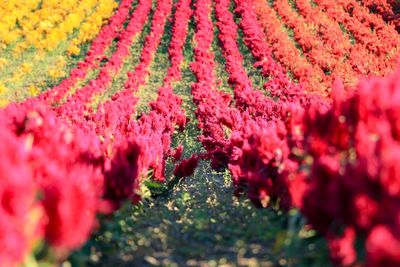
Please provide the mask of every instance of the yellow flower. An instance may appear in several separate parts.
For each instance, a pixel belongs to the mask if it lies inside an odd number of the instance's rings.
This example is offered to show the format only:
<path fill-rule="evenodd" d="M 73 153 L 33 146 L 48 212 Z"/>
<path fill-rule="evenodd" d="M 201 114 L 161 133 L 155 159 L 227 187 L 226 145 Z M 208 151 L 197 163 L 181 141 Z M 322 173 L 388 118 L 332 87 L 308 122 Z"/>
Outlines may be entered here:
<path fill-rule="evenodd" d="M 28 63 L 23 63 L 21 66 L 20 71 L 25 74 L 31 72 L 32 70 L 32 66 Z"/>
<path fill-rule="evenodd" d="M 69 55 L 79 55 L 80 51 L 80 48 L 79 47 L 75 45 L 71 45 L 68 49 L 67 51 Z"/>
<path fill-rule="evenodd" d="M 8 91 L 8 88 L 3 84 L 5 83 L 0 82 L 0 95 L 6 93 L 4 92 Z"/>
<path fill-rule="evenodd" d="M 30 96 L 35 96 L 39 94 L 40 93 L 40 89 L 34 85 L 30 85 L 28 88 L 28 92 Z"/>
<path fill-rule="evenodd" d="M 5 66 L 7 65 L 8 61 L 6 59 L 2 58 L 0 58 L 0 69 L 1 69 Z"/>
<path fill-rule="evenodd" d="M 10 102 L 6 99 L 0 99 L 0 108 L 2 108 L 8 105 L 9 103 Z"/>
<path fill-rule="evenodd" d="M 65 67 L 65 66 L 67 63 L 64 57 L 60 56 L 59 56 L 57 60 L 56 66 L 57 68 L 61 68 Z"/>
<path fill-rule="evenodd" d="M 20 71 L 15 71 L 17 72 L 14 72 L 12 76 L 10 81 L 14 82 L 19 81 L 22 79 L 23 75 L 24 74 Z"/>
<path fill-rule="evenodd" d="M 50 77 L 54 79 L 64 76 L 65 73 L 61 70 L 57 69 L 50 69 L 48 73 Z"/>

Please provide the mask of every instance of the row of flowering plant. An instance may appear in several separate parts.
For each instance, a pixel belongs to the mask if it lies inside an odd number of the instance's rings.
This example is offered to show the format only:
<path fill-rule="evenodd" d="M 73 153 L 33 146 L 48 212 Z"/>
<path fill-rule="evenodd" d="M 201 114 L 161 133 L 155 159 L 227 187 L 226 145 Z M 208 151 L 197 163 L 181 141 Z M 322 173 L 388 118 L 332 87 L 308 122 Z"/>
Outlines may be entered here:
<path fill-rule="evenodd" d="M 333 101 L 331 105 L 321 101 L 305 102 L 300 98 L 277 102 L 280 107 L 280 118 L 266 120 L 259 116 L 251 116 L 245 109 L 240 111 L 233 107 L 229 97 L 215 90 L 212 69 L 213 56 L 210 52 L 212 32 L 209 7 L 207 1 L 198 1 L 195 9 L 196 29 L 195 39 L 203 40 L 195 47 L 195 59 L 192 68 L 198 80 L 192 87 L 193 98 L 198 108 L 196 112 L 203 135 L 200 139 L 205 147 L 214 167 L 228 166 L 232 173 L 239 194 L 246 192 L 249 198 L 260 207 L 266 207 L 277 201 L 282 209 L 300 208 L 310 225 L 326 236 L 334 262 L 341 265 L 362 264 L 369 266 L 397 266 L 399 262 L 398 248 L 399 244 L 398 199 L 399 184 L 396 163 L 398 152 L 398 108 L 395 103 L 398 102 L 398 73 L 383 80 L 375 79 L 359 83 L 357 94 L 345 96 L 343 89 L 338 83 L 333 94 Z M 229 21 L 226 16 L 229 3 L 220 0 L 216 2 L 216 13 L 221 37 L 225 38 L 229 28 Z M 240 66 L 227 64 L 227 69 L 231 70 L 233 65 L 240 70 Z M 229 51 L 234 52 L 233 47 L 226 47 Z M 367 256 L 362 257 L 364 250 Z M 233 46 L 233 42 L 226 42 Z"/>
<path fill-rule="evenodd" d="M 265 37 L 273 51 L 274 57 L 293 74 L 296 79 L 305 84 L 308 91 L 317 92 L 323 94 L 327 94 L 332 83 L 332 79 L 326 75 L 320 67 L 316 65 L 312 65 L 307 59 L 300 54 L 300 52 L 287 34 L 282 29 L 284 26 L 282 22 L 278 18 L 274 9 L 269 6 L 267 2 L 260 0 L 252 0 L 252 6 L 257 14 L 258 20 L 265 32 Z"/>
<path fill-rule="evenodd" d="M 381 75 L 385 75 L 396 67 L 399 53 L 399 42 L 397 32 L 392 28 L 386 25 L 383 21 L 379 22 L 379 18 L 374 17 L 370 14 L 355 1 L 347 3 L 344 1 L 318 0 L 317 3 L 326 13 L 338 23 L 343 24 L 347 30 L 351 32 L 357 42 L 361 44 L 370 51 L 378 56 L 380 61 L 378 73 Z"/>
<path fill-rule="evenodd" d="M 171 86 L 167 85 L 159 89 L 158 99 L 152 103 L 150 113 L 143 115 L 137 122 L 131 119 L 136 101 L 132 91 L 123 90 L 124 93 L 117 96 L 104 105 L 104 117 L 96 113 L 79 115 L 72 119 L 50 105 L 51 103 L 39 98 L 31 99 L 19 104 L 11 104 L 0 113 L 1 137 L 7 144 L 0 166 L 2 173 L 10 173 L 0 179 L 0 197 L 7 200 L 0 210 L 1 237 L 0 241 L 2 249 L 0 266 L 16 266 L 27 258 L 33 251 L 39 247 L 54 255 L 56 259 L 63 260 L 73 250 L 83 245 L 97 226 L 96 214 L 114 211 L 125 200 L 137 201 L 139 197 L 138 192 L 145 170 L 152 168 L 156 179 L 163 180 L 166 157 L 174 156 L 177 162 L 182 151 L 170 149 L 171 138 L 176 128 L 182 129 L 186 123 L 186 116 L 180 107 L 181 101 L 173 92 Z M 180 50 L 186 40 L 187 28 L 191 12 L 190 1 L 182 0 L 176 4 L 176 15 L 172 31 L 175 38 L 181 42 L 170 44 L 171 70 L 168 77 L 180 72 Z M 159 0 L 155 14 L 155 23 L 145 43 L 154 50 L 157 48 L 164 30 L 166 20 L 172 8 L 172 0 Z M 187 170 L 188 166 L 193 170 L 196 160 L 182 161 L 176 172 L 179 176 L 190 175 Z M 113 142 L 104 143 L 104 134 L 108 130 L 112 129 L 110 139 L 118 138 Z M 142 11 L 148 10 L 150 1 L 143 2 Z M 125 120 L 116 120 L 124 111 L 126 115 Z M 83 106 L 69 106 L 78 109 Z M 173 81 L 173 77 L 165 80 Z M 44 242 L 45 246 L 39 244 Z"/>
<path fill-rule="evenodd" d="M 385 21 L 393 24 L 398 32 L 400 31 L 400 17 L 399 17 L 397 12 L 396 11 L 400 6 L 398 2 L 394 0 L 362 0 L 361 2 L 364 6 L 368 7 L 371 11 L 378 14 L 382 16 L 382 17 Z"/>
<path fill-rule="evenodd" d="M 346 78 L 346 85 L 353 86 L 357 80 L 357 73 L 354 72 L 352 66 L 346 62 L 343 61 L 343 58 L 337 57 L 332 50 L 332 46 L 325 46 L 322 40 L 312 29 L 303 17 L 296 12 L 291 6 L 289 2 L 282 0 L 275 1 L 273 6 L 286 25 L 292 29 L 294 34 L 294 38 L 300 46 L 304 54 L 309 60 L 313 64 L 320 66 L 325 73 L 329 73 L 331 77 Z"/>
<path fill-rule="evenodd" d="M 49 102 L 54 103 L 59 102 L 78 81 L 85 78 L 88 72 L 92 69 L 98 67 L 99 62 L 104 56 L 106 49 L 110 46 L 112 42 L 118 35 L 122 28 L 123 24 L 127 19 L 131 10 L 132 0 L 125 0 L 120 3 L 118 8 L 110 19 L 108 24 L 103 27 L 91 44 L 89 49 L 82 61 L 78 62 L 76 66 L 72 69 L 68 77 L 62 80 L 61 83 L 47 90 L 39 96 Z"/>
<path fill-rule="evenodd" d="M 130 54 L 130 46 L 135 35 L 139 34 L 145 23 L 147 21 L 148 15 L 151 9 L 151 1 L 147 0 L 141 0 L 139 4 L 127 26 L 122 33 L 116 49 L 112 55 L 105 64 L 100 69 L 98 76 L 83 87 L 79 89 L 73 94 L 67 97 L 64 103 L 61 104 L 58 108 L 58 112 L 63 114 L 63 116 L 68 117 L 72 119 L 76 116 L 81 116 L 85 112 L 90 111 L 91 107 L 89 105 L 93 97 L 97 94 L 103 93 L 109 86 L 113 80 L 114 76 L 119 72 L 123 64 L 125 58 L 127 58 Z"/>
<path fill-rule="evenodd" d="M 333 54 L 351 66 L 355 73 L 359 75 L 382 75 L 382 57 L 377 56 L 366 48 L 363 44 L 358 42 L 352 44 L 350 36 L 348 33 L 344 33 L 337 22 L 326 14 L 319 6 L 312 6 L 310 1 L 306 0 L 296 0 L 296 7 L 299 13 L 304 17 L 308 24 L 316 26 L 316 30 L 321 37 L 325 45 L 331 49 Z M 346 85 L 348 79 L 345 75 L 340 77 Z"/>

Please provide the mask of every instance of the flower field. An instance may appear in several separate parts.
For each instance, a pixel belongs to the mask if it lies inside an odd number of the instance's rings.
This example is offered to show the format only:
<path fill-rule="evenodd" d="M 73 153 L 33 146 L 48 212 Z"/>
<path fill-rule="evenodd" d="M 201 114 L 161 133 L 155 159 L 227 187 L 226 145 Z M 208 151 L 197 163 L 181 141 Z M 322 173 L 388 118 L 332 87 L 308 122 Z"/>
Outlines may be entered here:
<path fill-rule="evenodd" d="M 0 267 L 71 266 L 342 266 L 393 267 L 400 266 L 400 101 L 400 2 L 395 0 L 46 0 L 21 1 L 11 0 L 0 3 L 0 201 Z"/>

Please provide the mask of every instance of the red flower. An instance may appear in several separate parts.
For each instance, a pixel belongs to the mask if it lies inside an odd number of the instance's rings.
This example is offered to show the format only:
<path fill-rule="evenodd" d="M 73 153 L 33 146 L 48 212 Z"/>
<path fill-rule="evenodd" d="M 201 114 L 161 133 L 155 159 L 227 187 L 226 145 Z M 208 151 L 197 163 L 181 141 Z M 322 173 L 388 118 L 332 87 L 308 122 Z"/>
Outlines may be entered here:
<path fill-rule="evenodd" d="M 34 211 L 35 196 L 37 188 L 34 183 L 31 170 L 29 169 L 28 156 L 23 144 L 8 128 L 2 121 L 0 124 L 0 139 L 2 142 L 2 146 L 0 150 L 0 248 L 0 266 L 3 267 L 15 266 L 22 261 L 32 247 L 32 243 L 36 237 L 36 230 L 38 219 L 36 215 L 41 215 L 39 210 Z"/>
<path fill-rule="evenodd" d="M 195 155 L 194 155 L 190 157 L 190 158 L 182 160 L 175 168 L 174 171 L 174 175 L 177 177 L 187 177 L 193 175 L 194 172 L 198 164 L 199 160 L 199 158 Z"/>

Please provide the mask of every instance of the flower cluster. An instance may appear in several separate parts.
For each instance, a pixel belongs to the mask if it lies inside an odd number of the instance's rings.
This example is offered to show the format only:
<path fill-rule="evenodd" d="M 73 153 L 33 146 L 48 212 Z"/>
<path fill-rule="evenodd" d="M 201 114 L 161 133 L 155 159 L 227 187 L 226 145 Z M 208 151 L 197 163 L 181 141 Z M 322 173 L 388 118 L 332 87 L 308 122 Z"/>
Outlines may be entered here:
<path fill-rule="evenodd" d="M 44 89 L 49 83 L 53 83 L 66 76 L 68 68 L 66 61 L 71 58 L 67 56 L 68 40 L 77 35 L 82 35 L 84 30 L 90 24 L 90 36 L 86 33 L 86 42 L 91 41 L 99 32 L 100 28 L 112 14 L 117 4 L 114 0 L 101 1 L 95 0 L 75 0 L 66 2 L 54 1 L 31 1 L 27 3 L 15 0 L 0 3 L 0 30 L 3 38 L 8 38 L 8 30 L 15 40 L 7 42 L 2 46 L 0 39 L 0 48 L 1 52 L 0 65 L 2 80 L 13 92 L 4 97 L 0 97 L 1 101 L 5 99 L 14 100 L 18 99 L 19 101 L 25 97 L 33 96 L 29 90 L 21 90 L 33 86 Z M 95 20 L 88 21 L 88 16 L 96 16 Z M 13 57 L 8 57 L 11 53 Z"/>
<path fill-rule="evenodd" d="M 0 223 L 5 231 L 0 234 L 5 255 L 1 254 L 1 266 L 11 266 L 22 261 L 32 248 L 35 240 L 44 240 L 58 258 L 63 258 L 72 250 L 81 246 L 96 227 L 96 213 L 109 212 L 119 207 L 122 202 L 128 199 L 135 201 L 139 200 L 140 182 L 149 169 L 153 169 L 153 177 L 163 182 L 166 159 L 173 154 L 171 147 L 172 136 L 176 128 L 182 130 L 186 123 L 186 117 L 181 107 L 182 100 L 174 94 L 172 88 L 167 84 L 159 89 L 157 101 L 150 103 L 151 112 L 143 115 L 136 121 L 132 120 L 136 99 L 133 95 L 134 88 L 127 87 L 100 106 L 97 113 L 83 111 L 83 105 L 69 105 L 76 115 L 72 117 L 64 109 L 52 107 L 53 102 L 51 97 L 33 98 L 19 104 L 11 104 L 0 113 L 1 137 L 10 146 L 2 151 L 4 159 L 0 164 L 3 172 L 11 175 L 0 178 L 0 197 L 6 200 L 4 208 L 0 210 Z M 182 59 L 180 49 L 185 43 L 190 15 L 184 15 L 189 1 L 181 0 L 177 2 L 172 35 L 179 41 L 171 44 L 169 49 L 171 64 L 166 80 L 173 82 L 179 72 Z M 153 25 L 142 53 L 143 67 L 149 64 L 151 59 L 146 57 L 153 55 L 159 44 L 164 31 L 166 21 L 172 9 L 172 0 L 159 0 L 155 11 Z M 197 162 L 194 157 L 179 163 L 179 177 L 191 175 Z M 144 23 L 151 6 L 151 1 L 144 1 L 139 2 L 135 22 Z M 135 32 L 140 29 L 128 25 L 127 29 Z M 17 172 L 11 172 L 9 168 L 16 168 Z M 175 154 L 176 163 L 181 159 Z M 40 195 L 39 199 L 34 197 Z"/>
<path fill-rule="evenodd" d="M 82 22 L 84 26 L 87 18 L 93 9 L 97 9 L 95 13 L 98 26 L 89 28 L 93 31 L 89 37 L 87 33 L 81 34 L 88 37 L 87 41 L 91 40 L 99 30 L 104 20 L 111 16 L 116 5 L 116 2 L 112 0 L 107 0 L 102 5 L 100 1 L 88 0 L 76 0 L 60 3 L 62 2 L 48 0 L 42 1 L 33 0 L 28 3 L 17 1 L 8 1 L 1 4 L 1 13 L 0 28 L 3 33 L 0 40 L 1 44 L 5 46 L 15 44 L 14 52 L 18 56 L 25 50 L 32 47 L 45 51 L 50 51 L 57 47 L 60 43 L 66 40 L 72 35 L 74 30 L 80 29 Z"/>
<path fill-rule="evenodd" d="M 304 18 L 295 11 L 287 1 L 278 0 L 274 2 L 274 8 L 288 27 L 292 29 L 294 33 L 294 38 L 301 47 L 304 54 L 309 60 L 313 64 L 319 65 L 325 73 L 330 73 L 329 77 L 342 79 L 346 77 L 346 86 L 354 86 L 357 80 L 357 75 L 353 70 L 351 65 L 343 61 L 343 59 L 336 56 L 330 47 L 325 45 L 321 39 L 309 26 Z"/>
<path fill-rule="evenodd" d="M 98 76 L 83 87 L 79 89 L 72 95 L 67 97 L 66 101 L 62 105 L 58 107 L 58 111 L 62 116 L 67 117 L 72 120 L 81 118 L 85 112 L 90 112 L 91 107 L 88 106 L 95 95 L 98 94 L 104 93 L 112 81 L 114 76 L 118 73 L 122 66 L 125 58 L 130 55 L 130 50 L 129 48 L 132 42 L 133 37 L 140 32 L 146 21 L 151 8 L 151 1 L 147 0 L 141 0 L 128 25 L 121 34 L 121 37 L 114 52 L 105 65 L 100 68 Z M 159 5 L 156 11 L 160 10 Z"/>
<path fill-rule="evenodd" d="M 396 11 L 400 6 L 398 2 L 393 0 L 362 0 L 361 2 L 364 6 L 368 7 L 371 11 L 380 15 L 385 21 L 393 24 L 398 32 L 400 31 L 400 17 L 399 17 L 397 12 Z"/>
<path fill-rule="evenodd" d="M 399 106 L 399 91 L 400 69 L 395 74 L 383 79 L 374 79 L 362 81 L 358 86 L 358 92 L 354 96 L 342 97 L 339 85 L 336 91 L 333 105 L 328 110 L 313 106 L 307 113 L 304 124 L 304 153 L 312 160 L 309 169 L 309 183 L 304 198 L 302 210 L 312 225 L 327 236 L 331 243 L 335 259 L 345 265 L 353 263 L 357 258 L 355 247 L 356 237 L 361 238 L 365 249 L 367 266 L 396 266 L 400 264 L 400 219 L 400 175 L 397 161 L 400 154 L 400 129 L 398 123 L 400 119 Z"/>
<path fill-rule="evenodd" d="M 315 92 L 326 95 L 328 92 L 332 81 L 325 74 L 319 66 L 313 65 L 305 58 L 301 56 L 300 52 L 296 47 L 287 34 L 281 30 L 285 26 L 278 18 L 274 9 L 268 6 L 267 2 L 260 0 L 253 0 L 253 7 L 257 15 L 259 21 L 265 32 L 265 37 L 273 51 L 275 57 L 279 62 L 290 70 L 296 79 L 305 84 L 305 87 L 308 91 Z"/>
<path fill-rule="evenodd" d="M 117 36 L 128 16 L 131 8 L 132 0 L 123 0 L 120 4 L 117 10 L 109 20 L 109 23 L 102 28 L 91 44 L 89 49 L 84 59 L 77 64 L 75 68 L 71 70 L 69 76 L 56 86 L 44 92 L 40 97 L 49 102 L 58 102 L 63 98 L 70 88 L 76 84 L 78 80 L 83 79 L 86 77 L 88 71 L 97 67 L 99 62 L 102 58 L 106 50 Z"/>
<path fill-rule="evenodd" d="M 312 6 L 309 0 L 296 0 L 296 6 L 298 11 L 305 19 L 308 25 L 315 25 L 317 33 L 321 36 L 325 46 L 329 47 L 334 55 L 341 58 L 341 60 L 351 65 L 352 69 L 359 75 L 367 75 L 371 74 L 380 75 L 380 70 L 381 61 L 375 54 L 371 52 L 359 43 L 352 44 L 349 34 L 344 33 L 337 22 L 331 18 L 318 6 Z M 344 83 L 351 83 L 345 75 L 341 76 L 341 78 Z M 344 64 L 345 67 L 348 64 Z"/>
<path fill-rule="evenodd" d="M 25 258 L 32 246 L 40 231 L 39 226 L 40 222 L 38 219 L 42 212 L 41 208 L 35 205 L 35 195 L 37 191 L 37 187 L 34 182 L 32 172 L 28 166 L 28 152 L 21 141 L 6 127 L 5 122 L 1 120 L 0 138 L 4 143 L 0 152 L 1 157 L 0 166 L 0 170 L 3 175 L 0 180 L 0 196 L 2 203 L 0 210 L 0 245 L 2 249 L 0 253 L 0 266 L 4 267 L 9 266 L 15 266 Z"/>
<path fill-rule="evenodd" d="M 304 0 L 295 0 L 299 15 L 287 1 L 278 0 L 271 4 L 261 0 L 234 0 L 237 25 L 229 0 L 157 0 L 150 30 L 145 38 L 138 64 L 128 74 L 124 86 L 105 101 L 93 108 L 93 98 L 104 94 L 130 55 L 132 40 L 142 31 L 152 9 L 153 0 L 140 0 L 132 11 L 133 0 L 121 0 L 118 8 L 93 41 L 86 56 L 61 83 L 42 94 L 18 104 L 11 104 L 0 112 L 0 138 L 5 144 L 0 153 L 0 179 L 0 246 L 0 266 L 13 266 L 23 261 L 39 239 L 61 260 L 85 242 L 97 226 L 96 214 L 117 210 L 127 199 L 134 203 L 140 199 L 142 183 L 150 173 L 157 182 L 166 182 L 165 168 L 168 157 L 175 164 L 174 175 L 179 178 L 192 175 L 200 159 L 209 159 L 214 169 L 228 168 L 231 172 L 236 193 L 245 194 L 257 207 L 268 207 L 275 204 L 285 210 L 296 207 L 304 213 L 310 225 L 326 236 L 333 260 L 340 265 L 360 264 L 364 253 L 366 265 L 372 267 L 400 265 L 400 168 L 395 164 L 400 155 L 400 115 L 398 105 L 400 101 L 400 70 L 389 78 L 367 80 L 359 84 L 355 93 L 349 93 L 359 74 L 386 74 L 398 58 L 399 38 L 393 27 L 385 24 L 380 15 L 372 14 L 356 0 L 316 0 L 314 5 Z M 110 16 L 115 6 L 113 1 L 73 0 L 63 7 L 75 8 L 69 12 L 63 10 L 48 14 L 59 2 L 46 0 L 31 18 L 32 26 L 14 13 L 0 18 L 0 30 L 5 21 L 21 20 L 23 33 L 38 28 L 44 40 L 53 40 L 50 50 L 82 23 L 81 30 L 70 48 L 72 54 L 79 53 L 79 45 L 93 38 L 103 23 L 103 15 Z M 192 15 L 195 23 L 194 61 L 189 65 L 197 80 L 190 86 L 200 133 L 199 139 L 207 152 L 182 159 L 184 146 L 171 147 L 174 132 L 183 130 L 188 122 L 181 99 L 173 90 L 173 84 L 180 79 L 184 48 Z M 170 64 L 156 100 L 149 103 L 149 112 L 137 115 L 135 94 L 147 81 L 149 67 L 160 44 L 169 18 L 173 19 L 168 53 Z M 238 43 L 239 26 L 243 34 L 243 40 L 266 81 L 262 88 L 255 88 L 245 68 Z M 212 44 L 216 31 L 233 97 L 218 90 Z M 76 92 L 71 89 L 97 69 L 99 74 Z M 22 63 L 19 77 L 33 70 L 33 64 Z M 378 1 L 382 9 L 394 11 L 392 1 Z M 334 77 L 345 79 L 346 91 L 338 82 L 331 93 Z M 26 38 L 39 47 L 44 44 L 34 34 Z M 354 45 L 349 34 L 342 33 L 338 21 L 356 38 Z M 291 28 L 298 47 L 282 28 Z M 38 1 L 33 1 L 26 12 L 34 13 Z M 57 64 L 50 75 L 56 78 L 61 76 Z M 1 41 L 8 44 L 18 41 L 6 35 Z M 300 83 L 294 84 L 287 74 L 287 68 Z M 0 83 L 0 95 L 9 92 L 6 85 Z M 34 96 L 40 90 L 33 84 L 29 89 Z M 215 11 L 216 30 L 211 19 L 212 7 Z M 65 29 L 55 35 L 56 24 Z M 38 21 L 43 14 L 49 15 L 49 20 Z M 1 6 L 20 6 L 12 1 Z M 333 101 L 320 97 L 330 93 Z"/>
<path fill-rule="evenodd" d="M 172 36 L 169 47 L 169 57 L 171 62 L 171 66 L 169 67 L 168 72 L 165 78 L 164 82 L 168 83 L 172 80 L 180 80 L 181 76 L 180 69 L 180 65 L 182 62 L 184 57 L 183 54 L 183 47 L 185 43 L 188 30 L 188 21 L 192 15 L 191 2 L 190 0 L 184 0 L 176 3 L 175 7 L 176 9 L 174 17 L 174 25 L 172 31 Z"/>
<path fill-rule="evenodd" d="M 129 78 L 124 85 L 124 90 L 129 90 L 134 91 L 138 89 L 138 86 L 144 83 L 149 74 L 149 67 L 150 63 L 153 59 L 162 37 L 164 33 L 164 29 L 167 17 L 170 15 L 172 7 L 171 1 L 165 0 L 163 1 L 158 1 L 157 3 L 158 5 L 153 17 L 151 32 L 146 36 L 145 41 L 145 45 L 140 55 L 139 59 L 140 61 L 133 71 L 127 74 Z"/>
<path fill-rule="evenodd" d="M 338 23 L 340 23 L 344 25 L 348 31 L 350 31 L 358 43 L 362 44 L 366 49 L 375 54 L 378 59 L 380 64 L 374 66 L 380 68 L 375 70 L 375 73 L 381 76 L 385 75 L 392 71 L 396 67 L 399 56 L 399 44 L 400 44 L 398 35 L 394 28 L 389 26 L 383 21 L 375 15 L 368 12 L 366 8 L 362 6 L 356 1 L 344 1 L 318 0 L 317 3 L 328 15 Z"/>
<path fill-rule="evenodd" d="M 290 96 L 290 91 L 284 91 L 277 103 L 279 112 L 271 113 L 264 111 L 264 116 L 248 111 L 258 102 L 237 102 L 235 108 L 229 97 L 217 91 L 212 68 L 214 59 L 210 51 L 212 39 L 212 26 L 210 18 L 209 1 L 197 1 L 195 10 L 196 32 L 195 62 L 191 65 L 198 81 L 192 86 L 192 94 L 197 107 L 196 113 L 203 135 L 200 137 L 214 168 L 229 166 L 238 193 L 246 193 L 255 204 L 264 208 L 277 201 L 282 209 L 286 209 L 295 206 L 300 208 L 315 228 L 326 235 L 335 262 L 346 265 L 356 262 L 355 239 L 361 237 L 366 254 L 366 266 L 398 266 L 399 225 L 398 218 L 399 210 L 397 168 L 395 162 L 398 157 L 399 144 L 398 109 L 398 84 L 399 74 L 384 80 L 374 80 L 361 83 L 358 87 L 358 93 L 344 99 L 336 90 L 333 96 L 334 101 L 332 105 L 313 97 L 313 101 L 302 101 L 303 95 L 298 91 L 294 98 Z M 229 1 L 217 0 L 215 6 L 220 40 L 231 84 L 236 92 L 245 88 L 251 93 L 251 85 L 241 65 L 241 58 L 237 51 L 235 29 L 228 13 Z M 261 52 L 256 40 L 246 40 L 246 32 L 259 32 L 254 26 L 248 29 L 251 12 L 246 13 L 245 2 L 237 3 L 242 19 L 241 25 L 246 43 L 256 58 L 263 54 L 268 55 L 268 48 Z"/>
<path fill-rule="evenodd" d="M 273 112 L 274 106 L 274 102 L 269 98 L 263 95 L 261 91 L 254 90 L 252 83 L 243 66 L 243 59 L 236 42 L 237 38 L 238 27 L 234 21 L 232 13 L 229 12 L 229 7 L 230 1 L 224 0 L 218 0 L 215 4 L 215 13 L 219 32 L 218 36 L 222 50 L 223 55 L 225 59 L 225 68 L 228 74 L 229 78 L 228 82 L 233 89 L 237 108 L 242 111 L 248 111 L 250 114 L 258 116 L 268 116 Z"/>
<path fill-rule="evenodd" d="M 43 226 L 43 236 L 58 253 L 63 254 L 82 245 L 90 235 L 96 220 L 95 214 L 101 207 L 100 198 L 103 192 L 103 158 L 98 140 L 94 135 L 71 126 L 59 118 L 45 105 L 37 101 L 30 101 L 23 104 L 11 104 L 2 112 L 1 117 L 4 122 L 3 127 L 10 129 L 15 137 L 25 150 L 26 160 L 21 170 L 27 169 L 32 177 L 32 181 L 41 195 L 41 199 L 36 202 L 43 208 L 44 213 L 41 219 Z M 6 201 L 14 201 L 10 198 Z"/>
<path fill-rule="evenodd" d="M 98 1 L 95 11 L 88 15 L 80 26 L 78 35 L 71 40 L 67 51 L 71 54 L 75 55 L 79 54 L 80 50 L 79 46 L 85 43 L 89 42 L 94 39 L 105 22 L 108 18 L 112 16 L 114 12 L 117 5 L 113 0 L 105 0 L 101 1 Z M 125 5 L 120 5 L 123 3 L 119 3 L 120 7 Z"/>
<path fill-rule="evenodd" d="M 302 85 L 291 82 L 289 77 L 286 74 L 286 69 L 275 61 L 272 54 L 272 50 L 265 41 L 265 37 L 262 28 L 258 22 L 256 14 L 251 7 L 251 0 L 237 1 L 235 1 L 236 7 L 236 12 L 240 18 L 239 26 L 243 32 L 243 39 L 245 44 L 248 48 L 256 61 L 253 67 L 261 68 L 262 75 L 269 79 L 264 85 L 264 87 L 269 93 L 272 98 L 277 98 L 283 101 L 290 102 L 295 100 L 303 104 L 308 103 L 313 96 L 304 94 Z"/>
<path fill-rule="evenodd" d="M 273 62 L 262 62 L 263 69 L 268 73 L 274 73 L 273 83 L 287 85 L 286 91 L 283 86 L 283 94 L 289 93 L 287 97 L 282 97 L 283 101 L 278 104 L 258 94 L 258 92 L 251 88 L 251 84 L 241 65 L 241 60 L 236 42 L 237 29 L 234 25 L 233 18 L 229 11 L 229 1 L 219 0 L 215 3 L 217 23 L 219 34 L 230 82 L 234 88 L 236 101 L 236 108 L 228 96 L 219 92 L 216 88 L 213 72 L 213 55 L 208 51 L 211 46 L 213 32 L 212 25 L 209 15 L 208 1 L 197 1 L 195 13 L 196 29 L 195 38 L 197 45 L 195 49 L 195 60 L 191 66 L 197 78 L 197 82 L 192 85 L 192 92 L 194 101 L 197 106 L 196 113 L 202 133 L 200 140 L 207 151 L 206 158 L 210 158 L 213 169 L 229 167 L 238 193 L 244 193 L 245 188 L 249 189 L 246 193 L 255 204 L 266 207 L 271 202 L 282 198 L 284 193 L 288 196 L 285 205 L 289 208 L 291 201 L 286 185 L 280 177 L 284 167 L 291 164 L 292 170 L 296 170 L 295 161 L 290 160 L 291 152 L 288 146 L 296 144 L 301 140 L 297 138 L 296 132 L 299 121 L 293 117 L 288 116 L 289 110 L 294 114 L 302 114 L 300 103 L 307 99 L 301 92 L 301 87 L 295 88 L 280 72 L 281 68 Z M 261 28 L 254 19 L 256 15 L 244 7 L 250 2 L 237 1 L 242 18 L 241 26 L 244 32 L 246 42 L 255 55 L 268 55 L 268 49 L 260 50 L 263 46 L 255 38 L 251 40 L 245 35 L 251 32 L 261 32 Z M 286 124 L 278 121 L 281 118 L 289 118 Z M 264 176 L 269 172 L 273 172 L 269 178 Z M 286 136 L 291 136 L 289 143 Z M 257 96 L 260 101 L 251 97 Z M 264 112 L 256 112 L 258 108 Z M 265 140 L 271 140 L 264 145 Z M 260 155 L 265 152 L 265 156 Z"/>

